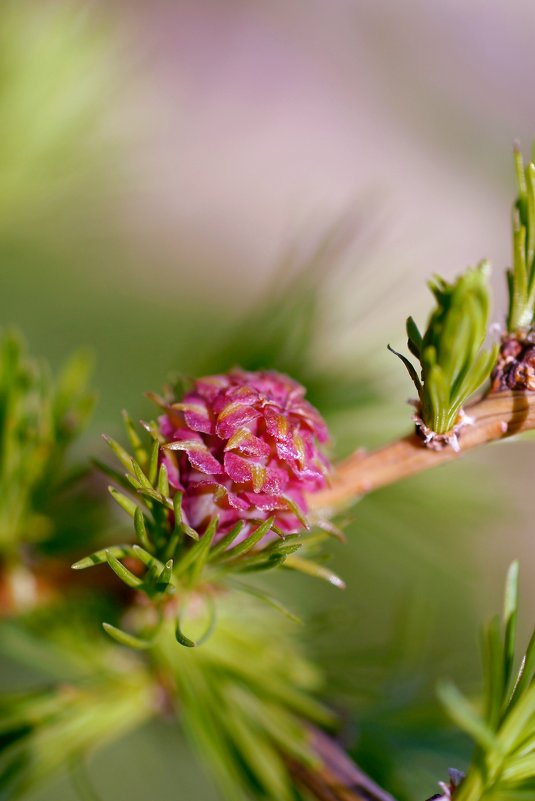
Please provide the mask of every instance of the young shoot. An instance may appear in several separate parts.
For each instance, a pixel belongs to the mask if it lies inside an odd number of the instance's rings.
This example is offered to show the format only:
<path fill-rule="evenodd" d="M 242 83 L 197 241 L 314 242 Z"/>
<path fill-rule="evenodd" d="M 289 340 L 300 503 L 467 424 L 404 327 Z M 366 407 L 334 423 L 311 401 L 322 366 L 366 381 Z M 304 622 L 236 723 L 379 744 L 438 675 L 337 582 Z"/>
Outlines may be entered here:
<path fill-rule="evenodd" d="M 520 149 L 514 148 L 515 167 L 518 195 L 513 208 L 513 266 L 507 273 L 509 296 L 509 307 L 507 321 L 507 331 L 522 340 L 530 330 L 533 324 L 535 304 L 535 164 L 531 160 L 526 166 Z"/>
<path fill-rule="evenodd" d="M 436 306 L 431 315 L 423 336 L 411 316 L 407 321 L 408 348 L 420 364 L 420 374 L 406 357 L 393 351 L 404 363 L 416 387 L 419 395 L 417 425 L 427 444 L 435 448 L 450 444 L 456 447 L 458 431 L 463 421 L 463 407 L 467 400 L 488 379 L 497 357 L 497 346 L 483 350 L 483 344 L 487 335 L 490 305 L 488 284 L 489 264 L 485 260 L 475 268 L 469 269 L 451 284 L 438 276 L 428 284 L 436 300 Z"/>
<path fill-rule="evenodd" d="M 521 660 L 515 659 L 518 606 L 518 562 L 510 566 L 506 585 L 503 620 L 496 616 L 483 631 L 483 662 L 485 685 L 482 705 L 477 710 L 452 684 L 443 685 L 440 690 L 440 697 L 454 722 L 471 737 L 476 747 L 468 772 L 453 796 L 455 801 L 532 801 L 535 795 L 535 632 Z"/>

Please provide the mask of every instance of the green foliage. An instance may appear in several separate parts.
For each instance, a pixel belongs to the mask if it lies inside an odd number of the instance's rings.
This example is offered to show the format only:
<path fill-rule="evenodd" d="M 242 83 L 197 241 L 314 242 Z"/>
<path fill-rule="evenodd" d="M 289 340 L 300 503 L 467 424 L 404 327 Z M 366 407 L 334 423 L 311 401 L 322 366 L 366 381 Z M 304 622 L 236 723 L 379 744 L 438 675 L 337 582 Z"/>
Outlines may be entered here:
<path fill-rule="evenodd" d="M 66 450 L 85 425 L 93 407 L 94 396 L 86 390 L 91 361 L 86 354 L 75 355 L 65 366 L 57 378 L 53 379 L 45 365 L 37 363 L 28 357 L 19 336 L 7 333 L 0 337 L 0 556 L 12 558 L 20 544 L 47 542 L 55 537 L 55 527 L 47 512 L 54 498 L 70 479 L 64 465 Z"/>
<path fill-rule="evenodd" d="M 128 670 L 118 671 L 113 680 L 109 674 L 104 680 L 95 679 L 83 685 L 53 688 L 3 697 L 0 701 L 0 801 L 13 801 L 41 782 L 59 768 L 71 765 L 86 755 L 89 750 L 106 745 L 109 741 L 119 737 L 129 730 L 138 726 L 153 714 L 153 693 L 151 679 L 145 670 L 129 666 Z"/>
<path fill-rule="evenodd" d="M 487 350 L 481 350 L 487 334 L 490 302 L 487 281 L 489 270 L 487 262 L 482 262 L 477 268 L 468 270 L 451 284 L 438 277 L 429 284 L 436 301 L 436 306 L 430 317 L 425 333 L 421 334 L 413 319 L 409 317 L 407 321 L 408 346 L 411 353 L 417 358 L 421 368 L 420 377 L 410 361 L 400 354 L 396 354 L 404 363 L 418 391 L 421 418 L 428 429 L 435 434 L 446 434 L 454 430 L 465 402 L 488 378 L 497 358 L 497 346 Z"/>
<path fill-rule="evenodd" d="M 335 717 L 314 698 L 322 683 L 320 673 L 302 655 L 295 626 L 253 601 L 245 605 L 232 594 L 225 594 L 220 600 L 220 618 L 217 630 L 204 647 L 193 652 L 174 648 L 169 638 L 160 640 L 154 656 L 158 660 L 162 659 L 173 674 L 180 703 L 181 719 L 186 730 L 217 779 L 223 795 L 229 801 L 249 801 L 253 798 L 292 801 L 296 794 L 282 754 L 292 757 L 311 767 L 318 764 L 308 742 L 307 727 L 311 724 L 332 727 Z"/>
<path fill-rule="evenodd" d="M 513 210 L 513 268 L 507 272 L 509 295 L 509 308 L 507 322 L 507 330 L 513 334 L 527 332 L 533 324 L 535 305 L 535 164 L 531 160 L 526 166 L 519 148 L 515 150 L 515 169 L 518 194 Z"/>
<path fill-rule="evenodd" d="M 0 700 L 0 801 L 17 799 L 61 769 L 75 768 L 77 763 L 95 749 L 101 748 L 135 728 L 154 715 L 154 677 L 134 652 L 125 653 L 103 636 L 94 637 L 94 618 L 113 605 L 113 601 L 100 592 L 66 598 L 10 619 L 0 619 L 0 660 L 9 672 L 10 661 L 16 669 L 16 690 L 2 693 Z"/>
<path fill-rule="evenodd" d="M 483 657 L 485 688 L 482 708 L 478 711 L 453 685 L 445 684 L 439 689 L 441 698 L 454 721 L 472 738 L 476 745 L 475 753 L 465 779 L 454 796 L 455 801 L 530 801 L 535 795 L 535 633 L 532 637 L 526 652 L 515 670 L 515 646 L 518 610 L 518 563 L 513 563 L 508 574 L 502 623 L 499 617 L 494 618 L 483 632 Z"/>
<path fill-rule="evenodd" d="M 286 535 L 274 525 L 274 519 L 258 520 L 246 538 L 240 538 L 245 522 L 240 520 L 229 532 L 217 538 L 218 518 L 213 518 L 202 536 L 183 521 L 182 493 L 171 494 L 166 467 L 160 460 L 162 441 L 155 421 L 143 424 L 152 438 L 146 448 L 128 415 L 123 414 L 130 445 L 136 457 L 130 455 L 119 443 L 108 437 L 104 438 L 127 473 L 122 473 L 103 464 L 98 466 L 125 491 L 109 486 L 111 497 L 131 518 L 138 543 L 109 546 L 77 561 L 72 568 L 79 570 L 106 563 L 128 587 L 144 594 L 151 602 L 156 613 L 156 621 L 138 636 L 120 630 L 108 623 L 103 624 L 106 632 L 122 644 L 137 648 L 148 648 L 153 645 L 163 623 L 165 610 L 175 606 L 176 639 L 180 644 L 193 647 L 202 643 L 213 629 L 216 605 L 212 604 L 207 628 L 199 640 L 193 640 L 182 632 L 180 609 L 202 586 L 209 597 L 211 587 L 230 586 L 231 577 L 267 571 L 281 566 L 320 578 L 338 587 L 344 586 L 340 578 L 327 568 L 308 559 L 295 558 L 294 554 L 303 547 L 311 554 L 315 553 L 319 544 L 331 535 L 325 530 Z M 134 560 L 141 570 L 134 573 L 119 560 Z M 265 602 L 282 610 L 282 605 L 265 595 Z M 275 535 L 274 539 L 266 540 L 270 533 Z"/>

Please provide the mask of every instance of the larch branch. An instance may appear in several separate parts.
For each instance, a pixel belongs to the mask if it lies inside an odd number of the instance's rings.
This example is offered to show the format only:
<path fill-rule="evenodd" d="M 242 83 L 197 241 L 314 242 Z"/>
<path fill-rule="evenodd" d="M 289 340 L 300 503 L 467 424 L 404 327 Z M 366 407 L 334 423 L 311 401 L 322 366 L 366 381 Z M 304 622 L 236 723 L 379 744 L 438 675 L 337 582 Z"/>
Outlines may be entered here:
<path fill-rule="evenodd" d="M 357 451 L 337 465 L 330 487 L 309 497 L 310 508 L 314 510 L 333 510 L 379 488 L 420 472 L 461 457 L 466 452 L 481 445 L 535 429 L 535 393 L 504 391 L 489 394 L 465 410 L 473 422 L 464 426 L 459 436 L 460 452 L 448 446 L 440 450 L 433 450 L 424 444 L 423 440 L 414 432 L 375 451 L 369 452 Z"/>

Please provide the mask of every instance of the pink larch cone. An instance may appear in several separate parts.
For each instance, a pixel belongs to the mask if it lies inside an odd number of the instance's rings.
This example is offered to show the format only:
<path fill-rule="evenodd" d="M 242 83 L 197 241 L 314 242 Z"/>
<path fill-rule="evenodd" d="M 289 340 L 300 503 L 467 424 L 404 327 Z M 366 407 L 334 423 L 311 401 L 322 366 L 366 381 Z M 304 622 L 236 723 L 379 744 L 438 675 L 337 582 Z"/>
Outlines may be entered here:
<path fill-rule="evenodd" d="M 224 375 L 210 376 L 196 380 L 181 402 L 167 404 L 159 422 L 160 431 L 165 440 L 162 459 L 167 468 L 171 487 L 183 493 L 182 508 L 186 523 L 202 534 L 213 517 L 219 518 L 218 534 L 226 532 L 240 520 L 262 521 L 274 516 L 276 526 L 284 533 L 295 533 L 305 528 L 307 509 L 306 495 L 325 487 L 329 463 L 319 446 L 329 439 L 326 425 L 317 410 L 304 398 L 305 390 L 300 384 L 277 372 L 247 372 L 236 369 Z M 251 527 L 246 525 L 244 535 Z"/>

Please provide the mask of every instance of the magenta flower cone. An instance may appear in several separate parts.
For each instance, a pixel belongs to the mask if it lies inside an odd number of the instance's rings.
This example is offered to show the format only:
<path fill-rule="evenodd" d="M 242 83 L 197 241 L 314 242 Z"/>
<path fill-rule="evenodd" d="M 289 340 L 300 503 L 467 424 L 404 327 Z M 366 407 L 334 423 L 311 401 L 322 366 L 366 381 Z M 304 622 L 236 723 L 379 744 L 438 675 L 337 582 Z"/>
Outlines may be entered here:
<path fill-rule="evenodd" d="M 214 516 L 219 518 L 218 534 L 225 533 L 240 520 L 261 521 L 274 516 L 276 526 L 284 533 L 295 533 L 306 527 L 307 495 L 325 487 L 330 464 L 320 448 L 328 439 L 327 427 L 319 413 L 304 397 L 305 389 L 287 376 L 274 372 L 247 372 L 236 369 L 224 375 L 210 376 L 196 380 L 181 402 L 168 404 L 158 422 L 165 441 L 162 451 L 171 487 L 183 493 L 182 508 L 186 523 L 202 534 Z M 250 526 L 246 525 L 243 535 L 247 535 Z"/>

